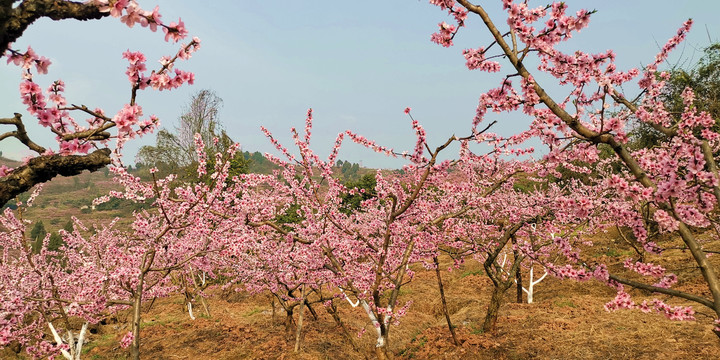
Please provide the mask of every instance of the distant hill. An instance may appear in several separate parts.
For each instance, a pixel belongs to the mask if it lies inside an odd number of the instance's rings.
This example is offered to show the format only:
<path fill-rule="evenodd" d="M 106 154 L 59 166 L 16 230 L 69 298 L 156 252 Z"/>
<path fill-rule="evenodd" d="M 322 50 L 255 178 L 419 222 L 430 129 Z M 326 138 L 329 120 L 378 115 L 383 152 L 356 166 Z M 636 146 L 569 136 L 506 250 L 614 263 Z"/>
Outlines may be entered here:
<path fill-rule="evenodd" d="M 345 181 L 356 180 L 370 172 L 374 173 L 375 169 L 362 168 L 358 163 L 352 163 L 348 161 L 338 160 L 334 165 L 334 173 Z M 246 151 L 242 153 L 246 160 L 250 160 L 249 173 L 270 174 L 274 170 L 280 169 L 279 167 L 265 158 L 263 154 L 257 151 L 253 152 Z"/>
<path fill-rule="evenodd" d="M 145 204 L 137 204 L 127 200 L 113 199 L 106 203 L 98 206 L 91 205 L 94 199 L 107 194 L 112 190 L 121 190 L 120 186 L 112 180 L 113 176 L 106 167 L 92 173 L 86 171 L 77 176 L 69 177 L 59 176 L 44 184 L 43 190 L 36 200 L 34 205 L 24 212 L 23 217 L 34 222 L 42 220 L 47 231 L 52 232 L 59 230 L 74 216 L 82 220 L 87 220 L 89 224 L 96 222 L 108 222 L 117 217 L 122 219 L 121 222 L 131 220 L 133 211 L 149 206 Z M 338 160 L 333 169 L 335 174 L 344 182 L 355 181 L 364 175 L 370 173 L 374 173 L 374 169 L 361 168 L 358 163 L 352 163 L 348 161 Z M 246 151 L 241 154 L 247 159 L 251 161 L 249 169 L 250 173 L 270 174 L 279 167 L 267 159 L 259 152 L 252 152 Z M 145 180 L 149 180 L 149 173 L 146 169 L 133 166 L 128 169 L 131 174 L 138 176 Z M 5 158 L 0 156 L 0 166 L 17 167 L 21 162 Z M 29 196 L 30 192 L 19 195 L 18 200 L 25 202 Z M 2 207 L 15 208 L 15 200 Z"/>
<path fill-rule="evenodd" d="M 16 167 L 20 165 L 22 163 L 21 162 L 3 157 L 4 156 L 0 156 L 0 166 L 4 165 L 10 167 Z"/>
<path fill-rule="evenodd" d="M 271 174 L 273 170 L 279 169 L 279 167 L 270 161 L 265 158 L 263 154 L 258 151 L 252 153 L 248 151 L 244 151 L 242 154 L 246 160 L 250 160 L 249 173 L 266 174 Z"/>

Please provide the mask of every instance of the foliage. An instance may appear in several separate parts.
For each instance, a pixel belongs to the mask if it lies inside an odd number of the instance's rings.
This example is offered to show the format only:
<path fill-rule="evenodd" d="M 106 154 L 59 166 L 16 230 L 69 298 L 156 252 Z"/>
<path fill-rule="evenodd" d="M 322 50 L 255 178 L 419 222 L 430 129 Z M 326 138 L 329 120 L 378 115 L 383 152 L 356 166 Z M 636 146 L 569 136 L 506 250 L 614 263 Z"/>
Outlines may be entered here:
<path fill-rule="evenodd" d="M 348 181 L 343 185 L 352 191 L 341 195 L 342 204 L 340 212 L 341 211 L 349 215 L 353 212 L 358 211 L 362 208 L 361 203 L 377 196 L 375 188 L 377 184 L 375 175 L 371 174 L 366 174 L 356 181 Z"/>
<path fill-rule="evenodd" d="M 233 142 L 224 130 L 218 116 L 223 100 L 210 90 L 201 90 L 192 95 L 190 102 L 185 111 L 180 117 L 179 123 L 172 132 L 163 128 L 158 132 L 155 146 L 143 146 L 137 154 L 136 161 L 146 167 L 155 167 L 159 169 L 162 176 L 174 173 L 183 174 L 183 178 L 191 178 L 196 171 L 198 164 L 198 157 L 194 141 L 194 135 L 198 133 L 206 146 L 205 152 L 209 154 L 220 153 L 225 153 L 233 143 Z M 243 156 L 233 158 L 231 176 L 247 172 L 249 163 Z M 207 162 L 208 169 L 212 169 L 215 159 L 211 157 Z"/>
<path fill-rule="evenodd" d="M 42 220 L 37 221 L 31 230 L 29 236 L 32 243 L 32 249 L 34 253 L 38 253 L 45 237 L 47 233 L 43 224 Z"/>
<path fill-rule="evenodd" d="M 707 112 L 712 118 L 716 120 L 716 125 L 711 128 L 715 131 L 720 130 L 720 124 L 717 123 L 720 118 L 720 44 L 716 43 L 705 48 L 702 56 L 694 66 L 689 69 L 675 68 L 666 72 L 667 78 L 659 73 L 660 80 L 667 82 L 659 95 L 667 110 L 676 121 L 680 120 L 686 106 L 683 99 L 683 93 L 687 87 L 692 89 L 695 97 L 693 104 L 697 111 Z M 649 148 L 663 142 L 664 134 L 645 123 L 640 122 L 636 124 L 631 134 L 631 142 L 630 147 L 634 149 Z"/>

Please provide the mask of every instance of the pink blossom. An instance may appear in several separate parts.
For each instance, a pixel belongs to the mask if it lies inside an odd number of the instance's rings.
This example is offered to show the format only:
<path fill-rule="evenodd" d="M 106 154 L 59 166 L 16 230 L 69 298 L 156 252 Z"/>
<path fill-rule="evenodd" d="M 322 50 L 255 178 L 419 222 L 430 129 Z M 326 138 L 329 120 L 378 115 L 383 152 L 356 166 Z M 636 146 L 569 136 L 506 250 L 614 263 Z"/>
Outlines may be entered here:
<path fill-rule="evenodd" d="M 661 231 L 667 232 L 677 231 L 679 222 L 663 210 L 657 210 L 654 215 L 654 219 L 659 225 Z"/>
<path fill-rule="evenodd" d="M 5 165 L 0 165 L 0 177 L 3 177 L 10 173 L 13 169 L 13 168 L 8 167 Z"/>
<path fill-rule="evenodd" d="M 444 47 L 449 47 L 453 45 L 452 40 L 454 34 L 458 29 L 454 26 L 443 22 L 438 24 L 439 28 L 439 32 L 431 34 L 431 41 L 443 46 Z"/>
<path fill-rule="evenodd" d="M 132 332 L 127 332 L 123 337 L 120 342 L 120 346 L 123 348 L 128 348 L 132 343 L 134 339 L 134 336 Z"/>
<path fill-rule="evenodd" d="M 143 12 L 138 6 L 135 2 L 132 2 L 127 5 L 125 9 L 127 14 L 121 17 L 121 22 L 125 23 L 128 27 L 132 28 L 135 23 L 142 23 L 144 18 L 143 17 Z"/>
<path fill-rule="evenodd" d="M 477 69 L 482 71 L 491 72 L 496 72 L 500 71 L 500 65 L 498 62 L 486 60 L 485 55 L 485 51 L 483 47 L 476 49 L 467 49 L 463 50 L 463 55 L 466 60 L 466 65 L 468 69 L 473 70 Z"/>
<path fill-rule="evenodd" d="M 438 6 L 443 10 L 448 9 L 452 9 L 455 5 L 455 0 L 430 0 L 430 4 L 432 4 Z"/>
<path fill-rule="evenodd" d="M 101 12 L 109 12 L 112 17 L 120 17 L 124 8 L 128 6 L 129 0 L 102 0 L 97 2 L 101 4 L 100 9 Z"/>
<path fill-rule="evenodd" d="M 165 34 L 165 41 L 168 42 L 171 40 L 174 42 L 176 42 L 186 37 L 188 33 L 182 20 L 179 18 L 177 25 L 175 22 L 171 22 L 168 26 L 163 27 Z"/>

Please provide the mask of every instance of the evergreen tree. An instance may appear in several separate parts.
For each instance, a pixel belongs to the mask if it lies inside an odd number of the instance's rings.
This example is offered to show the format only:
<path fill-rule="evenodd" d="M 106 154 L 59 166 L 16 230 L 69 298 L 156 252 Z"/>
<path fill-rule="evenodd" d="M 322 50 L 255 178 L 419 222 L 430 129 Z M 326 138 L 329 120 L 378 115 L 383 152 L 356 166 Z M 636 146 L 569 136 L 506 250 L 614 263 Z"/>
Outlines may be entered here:
<path fill-rule="evenodd" d="M 38 253 L 42 247 L 42 243 L 47 233 L 47 232 L 41 219 L 40 221 L 36 222 L 30 232 L 29 238 L 30 238 L 32 248 L 34 253 Z"/>

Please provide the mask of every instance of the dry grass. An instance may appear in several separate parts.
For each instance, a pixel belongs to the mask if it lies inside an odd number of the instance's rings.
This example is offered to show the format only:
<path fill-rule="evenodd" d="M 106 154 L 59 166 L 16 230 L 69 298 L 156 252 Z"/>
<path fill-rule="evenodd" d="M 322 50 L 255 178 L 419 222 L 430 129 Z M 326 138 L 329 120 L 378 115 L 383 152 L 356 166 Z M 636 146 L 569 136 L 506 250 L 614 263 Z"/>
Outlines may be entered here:
<path fill-rule="evenodd" d="M 415 280 L 403 289 L 400 302 L 413 301 L 409 312 L 391 332 L 391 349 L 397 359 L 718 359 L 720 355 L 720 340 L 711 333 L 710 312 L 698 306 L 698 322 L 674 322 L 656 314 L 644 314 L 638 311 L 605 312 L 602 306 L 616 295 L 612 289 L 593 281 L 580 283 L 549 278 L 537 286 L 534 304 L 514 304 L 515 291 L 510 290 L 501 309 L 497 333 L 485 334 L 480 331 L 492 286 L 476 263 L 468 262 L 459 269 L 443 274 L 450 312 L 462 344 L 458 348 L 453 345 L 443 317 L 434 272 L 418 269 Z M 345 302 L 340 305 L 340 315 L 354 333 L 365 327 L 365 335 L 356 339 L 364 354 L 354 352 L 321 305 L 315 307 L 320 317 L 316 320 L 307 315 L 304 329 L 305 345 L 300 353 L 293 353 L 294 337 L 286 334 L 283 323 L 284 315 L 279 308 L 274 318 L 269 295 L 248 296 L 240 293 L 222 297 L 220 290 L 213 290 L 209 301 L 213 317 L 199 317 L 193 321 L 183 311 L 180 297 L 161 299 L 143 316 L 143 359 L 365 359 L 365 354 L 371 356 L 374 343 L 373 329 L 361 309 L 353 309 Z M 63 213 L 62 222 L 45 224 L 49 232 L 61 228 L 71 215 L 109 219 L 122 213 L 112 211 L 83 214 L 76 208 L 68 205 L 71 199 L 88 199 L 88 189 L 70 189 L 76 184 L 75 180 L 60 177 L 39 200 L 45 202 L 31 209 L 25 216 L 31 219 L 52 219 Z M 83 359 L 127 359 L 127 351 L 118 347 L 119 340 L 130 329 L 126 314 L 118 314 L 118 320 L 94 327 Z M 689 254 L 680 250 L 671 250 L 664 255 L 671 260 L 663 263 L 680 277 L 678 289 L 706 295 L 707 291 Z M 597 246 L 587 251 L 589 261 L 611 263 L 610 270 L 622 269 L 621 260 L 634 254 L 631 248 L 615 240 L 616 235 L 599 236 Z M 111 181 L 98 173 L 79 177 L 79 183 L 93 182 L 97 188 L 107 189 Z M 1 359 L 23 359 L 6 348 L 0 354 Z M 662 246 L 675 247 L 682 245 L 678 240 L 664 239 Z M 641 299 L 653 296 L 632 289 L 631 294 Z M 661 297 L 673 305 L 690 304 Z M 447 260 L 440 267 L 448 268 Z M 720 260 L 712 258 L 717 266 Z"/>
<path fill-rule="evenodd" d="M 700 314 L 698 322 L 673 322 L 659 315 L 631 311 L 605 312 L 602 305 L 614 297 L 614 291 L 594 282 L 580 283 L 549 279 L 538 285 L 535 304 L 510 303 L 514 298 L 514 291 L 509 291 L 501 311 L 497 333 L 484 335 L 480 330 L 491 286 L 487 278 L 478 273 L 479 265 L 470 263 L 451 273 L 444 273 L 449 306 L 462 346 L 454 347 L 441 313 L 434 273 L 420 271 L 401 297 L 402 301 L 413 300 L 413 304 L 409 313 L 398 326 L 391 329 L 392 352 L 399 359 L 717 359 L 720 352 L 720 341 L 711 332 L 709 322 Z M 286 334 L 283 322 L 284 314 L 279 309 L 274 319 L 270 299 L 267 295 L 248 296 L 241 294 L 222 297 L 219 290 L 214 290 L 219 295 L 208 299 L 213 313 L 211 318 L 199 317 L 194 321 L 182 312 L 181 298 L 160 299 L 143 317 L 143 358 L 148 359 L 364 359 L 363 355 L 354 351 L 321 306 L 316 307 L 320 318 L 313 320 L 308 314 L 304 331 L 305 345 L 300 354 L 293 353 L 294 337 Z M 130 326 L 121 314 L 119 322 L 98 326 L 90 341 L 85 359 L 126 359 L 126 351 L 118 348 L 118 341 Z M 358 341 L 363 351 L 370 356 L 374 342 L 371 327 L 360 309 L 351 309 L 345 302 L 340 309 L 342 318 L 355 331 L 363 327 L 368 330 Z"/>

